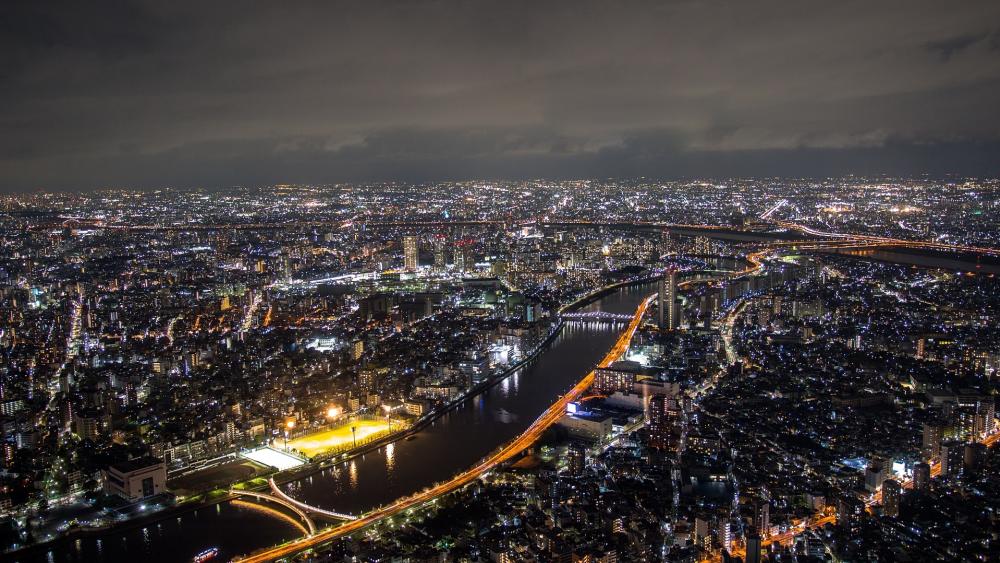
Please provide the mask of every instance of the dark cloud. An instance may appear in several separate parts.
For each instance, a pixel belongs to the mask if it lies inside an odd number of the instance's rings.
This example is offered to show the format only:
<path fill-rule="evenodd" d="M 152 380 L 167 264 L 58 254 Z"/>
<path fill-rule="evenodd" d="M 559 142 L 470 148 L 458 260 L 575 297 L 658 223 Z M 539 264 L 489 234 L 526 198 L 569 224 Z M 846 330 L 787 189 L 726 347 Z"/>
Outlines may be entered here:
<path fill-rule="evenodd" d="M 85 189 L 102 186 L 221 185 L 279 182 L 480 177 L 687 176 L 774 174 L 816 175 L 871 172 L 996 174 L 1000 169 L 994 150 L 1000 135 L 1000 51 L 1000 2 L 950 3 L 927 1 L 818 3 L 776 0 L 760 2 L 389 2 L 341 3 L 10 2 L 0 7 L 0 189 Z"/>
<path fill-rule="evenodd" d="M 981 42 L 989 37 L 989 33 L 980 33 L 961 35 L 937 41 L 928 42 L 925 46 L 929 51 L 939 56 L 942 61 L 946 62 L 956 55 Z"/>

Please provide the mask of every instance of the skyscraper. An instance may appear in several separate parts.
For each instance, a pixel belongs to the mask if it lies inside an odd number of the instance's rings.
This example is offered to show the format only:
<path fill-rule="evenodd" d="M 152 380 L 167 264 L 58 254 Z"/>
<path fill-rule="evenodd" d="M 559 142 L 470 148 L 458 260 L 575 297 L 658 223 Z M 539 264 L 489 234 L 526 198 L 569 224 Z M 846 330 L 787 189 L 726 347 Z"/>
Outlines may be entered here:
<path fill-rule="evenodd" d="M 931 472 L 930 465 L 922 462 L 915 464 L 913 472 L 913 484 L 915 490 L 925 490 L 930 486 Z"/>
<path fill-rule="evenodd" d="M 759 499 L 755 502 L 754 511 L 754 526 L 759 534 L 764 537 L 768 536 L 770 528 L 769 517 L 769 502 L 765 499 Z"/>
<path fill-rule="evenodd" d="M 404 268 L 407 270 L 412 271 L 417 269 L 418 261 L 418 240 L 416 236 L 405 236 L 403 239 L 404 261 Z"/>
<path fill-rule="evenodd" d="M 444 235 L 438 235 L 434 241 L 434 260 L 433 264 L 435 269 L 444 269 L 447 264 L 446 243 L 446 239 Z"/>
<path fill-rule="evenodd" d="M 472 253 L 472 246 L 475 242 L 471 240 L 461 240 L 456 243 L 454 251 L 454 263 L 456 268 L 461 271 L 466 271 L 474 268 L 474 259 Z"/>
<path fill-rule="evenodd" d="M 671 268 L 668 274 L 668 286 L 667 290 L 668 308 L 669 317 L 668 321 L 670 330 L 676 330 L 680 323 L 680 309 L 677 297 L 677 271 Z"/>
<path fill-rule="evenodd" d="M 922 456 L 925 461 L 939 456 L 941 452 L 941 443 L 944 429 L 943 425 L 936 421 L 923 424 L 922 449 Z"/>
<path fill-rule="evenodd" d="M 677 451 L 682 447 L 686 421 L 683 406 L 676 397 L 663 394 L 655 394 L 650 398 L 648 409 L 650 444 L 653 448 Z"/>
<path fill-rule="evenodd" d="M 665 317 L 665 307 L 666 297 L 665 282 L 663 276 L 658 280 L 657 303 L 657 325 L 661 330 L 666 328 L 664 319 Z"/>
<path fill-rule="evenodd" d="M 680 325 L 680 309 L 677 299 L 677 275 L 675 269 L 670 268 L 658 282 L 658 325 L 660 329 L 674 330 Z"/>
<path fill-rule="evenodd" d="M 882 494 L 883 514 L 893 518 L 898 517 L 899 511 L 902 487 L 899 482 L 893 479 L 886 479 L 882 486 Z"/>

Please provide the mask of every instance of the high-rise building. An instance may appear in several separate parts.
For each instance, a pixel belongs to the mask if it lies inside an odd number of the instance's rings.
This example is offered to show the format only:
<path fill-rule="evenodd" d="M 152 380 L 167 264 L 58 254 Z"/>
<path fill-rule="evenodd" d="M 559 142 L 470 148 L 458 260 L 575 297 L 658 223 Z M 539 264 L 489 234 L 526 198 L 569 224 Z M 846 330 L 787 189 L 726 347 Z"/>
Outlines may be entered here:
<path fill-rule="evenodd" d="M 757 499 L 754 506 L 754 526 L 759 534 L 764 537 L 768 536 L 770 531 L 769 512 L 769 502 L 765 499 Z"/>
<path fill-rule="evenodd" d="M 616 392 L 621 392 L 626 393 L 631 392 L 638 372 L 638 366 L 633 366 L 631 362 L 625 363 L 622 361 L 605 368 L 596 368 L 593 388 L 596 393 L 602 395 L 610 395 Z"/>
<path fill-rule="evenodd" d="M 724 550 L 730 549 L 732 540 L 732 529 L 728 514 L 724 511 L 720 511 L 713 522 L 715 539 L 718 546 Z"/>
<path fill-rule="evenodd" d="M 856 497 L 852 496 L 844 496 L 837 500 L 837 524 L 848 530 L 856 530 L 859 526 L 866 513 L 866 504 Z"/>
<path fill-rule="evenodd" d="M 915 464 L 913 472 L 913 485 L 915 490 L 925 490 L 930 486 L 931 473 L 930 464 L 922 462 Z"/>
<path fill-rule="evenodd" d="M 924 423 L 923 427 L 922 448 L 921 452 L 924 460 L 928 460 L 940 456 L 944 427 L 945 426 L 935 420 L 934 422 Z"/>
<path fill-rule="evenodd" d="M 761 559 L 762 544 L 762 540 L 761 536 L 757 530 L 752 527 L 747 535 L 746 544 L 746 552 L 745 563 L 760 563 Z"/>
<path fill-rule="evenodd" d="M 661 329 L 666 329 L 665 316 L 665 310 L 666 296 L 665 281 L 663 277 L 658 280 L 657 303 L 657 326 Z"/>
<path fill-rule="evenodd" d="M 886 478 L 886 468 L 881 459 L 871 459 L 866 469 L 864 475 L 864 484 L 867 491 L 875 493 Z"/>
<path fill-rule="evenodd" d="M 447 265 L 447 250 L 446 239 L 443 235 L 439 235 L 434 240 L 434 260 L 433 264 L 435 269 L 444 269 Z"/>
<path fill-rule="evenodd" d="M 378 389 L 381 378 L 380 369 L 372 367 L 363 367 L 358 374 L 358 384 L 361 389 L 366 392 L 370 392 Z"/>
<path fill-rule="evenodd" d="M 472 246 L 475 241 L 469 240 L 461 240 L 456 243 L 454 251 L 454 259 L 455 267 L 460 271 L 466 271 L 474 268 L 474 259 L 472 255 Z"/>
<path fill-rule="evenodd" d="M 963 473 L 974 476 L 979 474 L 982 468 L 983 462 L 986 456 L 987 446 L 981 443 L 968 443 L 964 445 L 963 460 Z"/>
<path fill-rule="evenodd" d="M 893 479 L 886 479 L 882 486 L 882 496 L 883 514 L 894 518 L 899 516 L 899 512 L 902 488 L 899 482 Z"/>
<path fill-rule="evenodd" d="M 956 476 L 961 475 L 964 461 L 964 443 L 959 441 L 947 441 L 942 444 L 941 449 L 940 464 L 942 476 Z"/>
<path fill-rule="evenodd" d="M 586 465 L 586 459 L 584 447 L 574 443 L 569 446 L 567 452 L 567 466 L 568 472 L 572 475 L 581 475 Z"/>
<path fill-rule="evenodd" d="M 670 330 L 675 330 L 680 324 L 680 305 L 677 298 L 677 273 L 675 269 L 670 269 L 668 277 L 667 297 L 668 301 L 668 321 Z"/>
<path fill-rule="evenodd" d="M 658 325 L 661 329 L 674 330 L 680 325 L 680 305 L 677 300 L 677 271 L 671 267 L 658 282 Z"/>
<path fill-rule="evenodd" d="M 404 268 L 411 271 L 416 270 L 418 265 L 418 238 L 415 236 L 405 236 L 403 239 L 404 263 Z"/>
<path fill-rule="evenodd" d="M 650 399 L 648 409 L 650 444 L 653 448 L 677 451 L 682 448 L 686 423 L 683 404 L 679 401 L 677 397 L 663 394 L 654 394 Z"/>

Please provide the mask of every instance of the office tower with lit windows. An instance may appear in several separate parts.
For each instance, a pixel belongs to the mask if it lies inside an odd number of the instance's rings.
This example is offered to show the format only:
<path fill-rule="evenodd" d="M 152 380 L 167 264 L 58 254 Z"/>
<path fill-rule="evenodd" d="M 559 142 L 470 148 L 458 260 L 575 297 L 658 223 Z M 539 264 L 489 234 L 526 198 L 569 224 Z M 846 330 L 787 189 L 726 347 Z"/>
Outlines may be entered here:
<path fill-rule="evenodd" d="M 658 280 L 657 301 L 657 325 L 661 330 L 666 328 L 665 317 L 665 310 L 666 296 L 665 281 L 663 277 Z"/>
<path fill-rule="evenodd" d="M 769 513 L 770 503 L 765 499 L 757 499 L 754 506 L 754 526 L 759 534 L 763 537 L 768 537 L 770 528 Z"/>
<path fill-rule="evenodd" d="M 931 470 L 929 463 L 922 462 L 915 464 L 913 471 L 913 486 L 914 490 L 925 490 L 930 486 Z"/>
<path fill-rule="evenodd" d="M 899 482 L 893 479 L 888 479 L 883 482 L 882 489 L 882 498 L 883 514 L 894 518 L 899 516 L 899 509 L 900 505 L 902 488 Z"/>
<path fill-rule="evenodd" d="M 667 291 L 668 307 L 668 321 L 670 330 L 676 330 L 680 324 L 680 305 L 677 294 L 677 270 L 671 269 L 668 275 Z"/>
<path fill-rule="evenodd" d="M 632 362 L 617 362 L 608 367 L 595 369 L 595 376 L 593 388 L 596 393 L 602 395 L 610 395 L 616 392 L 626 393 L 631 392 L 639 372 L 640 366 Z"/>
<path fill-rule="evenodd" d="M 454 251 L 454 263 L 456 268 L 460 271 L 466 271 L 474 268 L 474 260 L 472 254 L 472 246 L 475 241 L 469 240 L 461 240 L 456 243 Z"/>
<path fill-rule="evenodd" d="M 677 273 L 674 268 L 670 268 L 667 272 L 658 282 L 658 294 L 657 298 L 658 314 L 658 325 L 660 329 L 671 330 L 675 330 L 680 324 L 680 305 L 677 299 Z"/>
<path fill-rule="evenodd" d="M 685 431 L 686 422 L 683 404 L 677 397 L 663 394 L 655 394 L 649 399 L 648 412 L 650 443 L 651 447 L 665 450 L 678 451 L 682 448 Z"/>
<path fill-rule="evenodd" d="M 443 270 L 447 265 L 447 240 L 444 235 L 438 235 L 434 240 L 434 252 L 433 265 L 435 269 Z"/>
<path fill-rule="evenodd" d="M 404 267 L 406 270 L 413 271 L 417 269 L 419 252 L 418 245 L 418 238 L 415 236 L 405 236 L 403 239 L 404 263 Z"/>
<path fill-rule="evenodd" d="M 954 440 L 944 442 L 941 447 L 940 465 L 942 476 L 958 476 L 962 474 L 964 458 L 964 442 Z"/>
<path fill-rule="evenodd" d="M 922 448 L 921 452 L 924 460 L 928 460 L 938 457 L 941 452 L 941 446 L 944 430 L 944 425 L 937 421 L 933 421 L 923 424 Z"/>
<path fill-rule="evenodd" d="M 566 461 L 568 472 L 572 475 L 581 475 L 586 465 L 586 458 L 584 448 L 578 444 L 574 443 L 567 448 Z"/>
<path fill-rule="evenodd" d="M 843 528 L 852 532 L 856 532 L 859 528 L 866 513 L 866 504 L 853 495 L 847 495 L 838 499 L 837 504 L 837 524 Z"/>

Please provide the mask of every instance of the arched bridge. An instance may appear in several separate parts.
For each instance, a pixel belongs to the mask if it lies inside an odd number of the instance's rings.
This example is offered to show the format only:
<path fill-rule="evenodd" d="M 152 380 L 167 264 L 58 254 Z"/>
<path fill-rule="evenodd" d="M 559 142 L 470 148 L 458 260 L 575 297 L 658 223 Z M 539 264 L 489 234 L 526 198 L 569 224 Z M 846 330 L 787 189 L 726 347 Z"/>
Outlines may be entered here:
<path fill-rule="evenodd" d="M 267 495 L 268 497 L 272 496 L 279 499 L 286 503 L 296 507 L 299 510 L 323 516 L 334 519 L 348 521 L 357 520 L 358 516 L 327 510 L 309 505 L 290 497 L 279 488 L 272 477 L 268 481 L 273 495 Z"/>
<path fill-rule="evenodd" d="M 310 518 L 308 514 L 293 503 L 288 502 L 279 497 L 265 493 L 251 491 L 231 489 L 230 493 L 238 496 L 242 496 L 272 502 L 280 505 L 294 512 L 306 525 L 310 536 L 314 535 L 317 530 L 314 521 Z"/>

